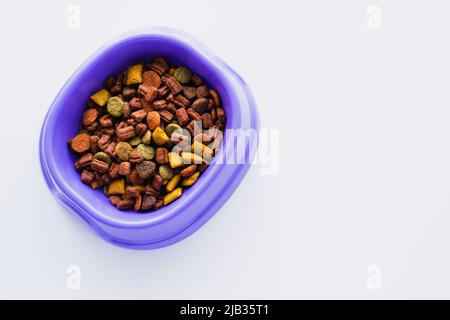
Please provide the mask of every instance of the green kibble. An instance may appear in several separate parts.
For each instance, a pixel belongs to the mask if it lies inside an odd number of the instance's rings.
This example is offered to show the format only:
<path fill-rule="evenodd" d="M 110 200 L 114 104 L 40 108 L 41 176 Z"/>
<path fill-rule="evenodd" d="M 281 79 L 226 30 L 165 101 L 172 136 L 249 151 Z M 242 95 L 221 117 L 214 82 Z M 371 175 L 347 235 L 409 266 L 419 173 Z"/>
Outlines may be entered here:
<path fill-rule="evenodd" d="M 164 165 L 159 167 L 159 173 L 161 177 L 165 180 L 169 180 L 173 177 L 174 173 L 172 168 L 171 167 L 167 165 Z"/>
<path fill-rule="evenodd" d="M 111 159 L 109 155 L 103 152 L 98 152 L 92 157 L 95 159 L 97 159 L 101 161 L 105 162 L 109 164 L 111 164 Z"/>
<path fill-rule="evenodd" d="M 118 97 L 112 97 L 108 99 L 107 106 L 107 110 L 111 115 L 115 117 L 119 117 L 122 115 L 123 111 L 123 101 Z"/>
<path fill-rule="evenodd" d="M 172 68 L 174 67 L 170 68 L 169 73 L 170 75 L 174 76 L 176 71 L 176 68 Z"/>
<path fill-rule="evenodd" d="M 166 126 L 165 130 L 168 136 L 171 137 L 172 133 L 177 130 L 182 130 L 181 126 L 177 125 L 179 124 L 171 123 Z"/>
<path fill-rule="evenodd" d="M 132 147 L 129 143 L 125 142 L 120 142 L 116 145 L 115 150 L 115 152 L 118 158 L 123 161 L 128 161 L 129 157 L 129 153 L 131 152 L 133 148 Z"/>
<path fill-rule="evenodd" d="M 141 138 L 137 137 L 134 138 L 128 142 L 132 145 L 131 146 L 135 147 L 139 145 L 140 143 L 141 145 Z"/>
<path fill-rule="evenodd" d="M 139 144 L 136 148 L 142 155 L 145 160 L 150 160 L 154 158 L 155 154 L 155 150 L 153 147 L 143 144 Z"/>
<path fill-rule="evenodd" d="M 151 143 L 152 132 L 149 130 L 147 130 L 141 139 L 142 143 L 146 144 L 147 145 Z"/>
<path fill-rule="evenodd" d="M 181 83 L 183 84 L 187 84 L 191 79 L 192 75 L 191 71 L 185 67 L 182 66 L 182 67 L 177 68 L 174 74 L 175 78 Z"/>

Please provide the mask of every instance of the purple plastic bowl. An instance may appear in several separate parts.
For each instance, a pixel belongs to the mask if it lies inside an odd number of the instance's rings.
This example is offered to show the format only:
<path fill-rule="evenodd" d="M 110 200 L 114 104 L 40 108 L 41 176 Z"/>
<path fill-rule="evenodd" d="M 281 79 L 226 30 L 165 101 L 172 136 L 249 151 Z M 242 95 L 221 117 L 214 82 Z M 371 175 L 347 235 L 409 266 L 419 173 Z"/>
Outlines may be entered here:
<path fill-rule="evenodd" d="M 170 245 L 190 235 L 212 217 L 232 194 L 243 178 L 250 166 L 249 161 L 244 164 L 226 164 L 212 163 L 195 185 L 184 192 L 181 198 L 157 211 L 143 214 L 118 210 L 110 204 L 108 199 L 101 190 L 93 190 L 81 182 L 79 174 L 74 168 L 75 157 L 67 146 L 67 139 L 76 135 L 86 103 L 92 93 L 102 88 L 103 81 L 108 76 L 117 74 L 138 61 L 149 60 L 160 55 L 166 57 L 170 63 L 177 65 L 185 65 L 205 79 L 208 85 L 219 91 L 227 117 L 227 129 L 259 129 L 258 115 L 254 100 L 248 87 L 234 71 L 197 41 L 187 34 L 167 29 L 152 29 L 123 36 L 114 42 L 103 47 L 85 62 L 70 78 L 57 96 L 49 110 L 42 126 L 40 138 L 40 153 L 41 167 L 48 186 L 59 201 L 82 217 L 102 238 L 119 246 L 136 249 L 151 249 Z M 216 157 L 225 152 L 227 154 L 234 151 L 235 143 L 233 137 L 226 131 L 221 149 Z M 249 159 L 253 158 L 255 150 L 247 145 L 244 154 Z"/>

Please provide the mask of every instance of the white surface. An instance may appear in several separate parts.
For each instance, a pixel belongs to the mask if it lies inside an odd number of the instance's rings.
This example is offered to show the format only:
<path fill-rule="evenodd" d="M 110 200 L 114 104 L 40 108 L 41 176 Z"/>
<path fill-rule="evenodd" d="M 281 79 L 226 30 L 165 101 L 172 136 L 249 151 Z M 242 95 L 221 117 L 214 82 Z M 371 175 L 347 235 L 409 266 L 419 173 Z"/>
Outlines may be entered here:
<path fill-rule="evenodd" d="M 449 258 L 450 194 L 450 154 L 449 150 L 450 84 L 449 1 L 220 1 L 104 1 L 75 1 L 11 1 L 2 5 L 0 24 L 2 44 L 0 84 L 2 88 L 0 215 L 0 298 L 450 298 Z M 50 104 L 68 77 L 92 52 L 115 36 L 134 28 L 154 25 L 174 27 L 188 31 L 208 46 L 246 79 L 259 103 L 263 128 L 280 129 L 280 169 L 276 175 L 262 176 L 257 166 L 251 170 L 235 194 L 213 219 L 191 237 L 175 245 L 157 251 L 133 251 L 115 247 L 99 239 L 80 219 L 57 204 L 44 182 L 38 162 L 38 136 L 42 120 Z M 81 29 L 69 30 L 66 26 L 66 7 L 76 3 L 81 9 Z M 372 3 L 381 9 L 381 30 L 366 28 L 367 8 Z M 81 270 L 81 289 L 69 290 L 66 285 L 68 265 L 78 265 Z M 366 274 L 370 264 L 381 270 L 381 287 L 375 291 L 370 284 L 374 274 Z"/>

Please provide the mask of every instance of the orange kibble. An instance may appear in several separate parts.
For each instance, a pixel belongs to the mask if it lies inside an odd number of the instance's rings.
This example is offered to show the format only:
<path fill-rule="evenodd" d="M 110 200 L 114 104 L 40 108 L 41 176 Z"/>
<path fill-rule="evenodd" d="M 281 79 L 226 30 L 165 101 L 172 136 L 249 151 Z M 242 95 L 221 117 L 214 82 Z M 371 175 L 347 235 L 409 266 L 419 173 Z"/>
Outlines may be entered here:
<path fill-rule="evenodd" d="M 73 151 L 77 152 L 78 153 L 82 153 L 88 151 L 90 148 L 90 138 L 89 134 L 85 133 L 80 133 L 71 140 L 70 145 Z"/>
<path fill-rule="evenodd" d="M 159 87 L 161 83 L 161 79 L 159 75 L 154 71 L 147 71 L 143 73 L 143 84 L 147 86 L 158 88 L 160 88 Z"/>
<path fill-rule="evenodd" d="M 148 113 L 147 118 L 147 125 L 149 128 L 149 129 L 153 131 L 154 130 L 158 127 L 160 126 L 160 115 L 159 113 L 155 111 L 152 111 Z"/>
<path fill-rule="evenodd" d="M 89 109 L 83 114 L 82 123 L 84 126 L 88 126 L 95 122 L 98 116 L 98 112 L 96 109 L 92 108 L 90 109 Z"/>

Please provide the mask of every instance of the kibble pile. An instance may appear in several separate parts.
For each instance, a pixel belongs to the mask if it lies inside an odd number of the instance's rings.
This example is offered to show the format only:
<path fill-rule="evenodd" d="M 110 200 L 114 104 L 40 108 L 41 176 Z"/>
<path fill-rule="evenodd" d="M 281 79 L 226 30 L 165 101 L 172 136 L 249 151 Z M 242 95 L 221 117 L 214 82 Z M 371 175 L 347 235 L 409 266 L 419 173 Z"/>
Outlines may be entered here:
<path fill-rule="evenodd" d="M 87 108 L 82 117 L 82 124 L 79 133 L 68 142 L 71 150 L 79 155 L 74 167 L 81 173 L 81 181 L 95 189 L 103 187 L 103 191 L 109 198 L 111 204 L 122 210 L 146 211 L 159 209 L 180 197 L 184 189 L 194 184 L 206 169 L 220 146 L 226 118 L 217 92 L 205 85 L 203 79 L 183 66 L 171 68 L 163 57 L 156 57 L 153 62 L 134 65 L 116 77 L 105 79 L 104 88 L 91 96 L 87 104 Z"/>

